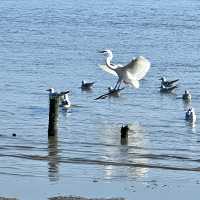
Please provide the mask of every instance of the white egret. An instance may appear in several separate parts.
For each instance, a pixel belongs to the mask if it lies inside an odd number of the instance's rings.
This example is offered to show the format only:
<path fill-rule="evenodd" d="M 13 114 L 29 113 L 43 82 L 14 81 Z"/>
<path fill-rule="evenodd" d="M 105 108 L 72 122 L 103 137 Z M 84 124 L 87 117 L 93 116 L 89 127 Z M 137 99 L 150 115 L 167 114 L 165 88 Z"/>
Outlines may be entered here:
<path fill-rule="evenodd" d="M 186 92 L 182 95 L 182 99 L 186 101 L 191 101 L 192 97 L 190 92 L 187 90 L 184 91 Z"/>
<path fill-rule="evenodd" d="M 139 88 L 139 80 L 143 79 L 145 75 L 146 75 L 150 68 L 150 64 L 149 60 L 148 60 L 142 56 L 139 56 L 131 60 L 131 62 L 124 66 L 120 64 L 115 65 L 111 63 L 113 56 L 112 51 L 108 49 L 101 51 L 98 52 L 105 54 L 107 56 L 106 61 L 106 65 L 99 65 L 102 69 L 109 73 L 114 74 L 112 75 L 118 76 L 118 80 L 114 88 L 114 89 L 118 90 L 120 86 L 122 81 L 126 84 L 129 84 L 135 88 Z"/>
<path fill-rule="evenodd" d="M 161 86 L 162 85 L 166 87 L 170 87 L 174 85 L 173 84 L 177 82 L 179 79 L 176 79 L 171 81 L 167 81 L 166 77 L 162 77 L 160 78 L 161 82 Z"/>

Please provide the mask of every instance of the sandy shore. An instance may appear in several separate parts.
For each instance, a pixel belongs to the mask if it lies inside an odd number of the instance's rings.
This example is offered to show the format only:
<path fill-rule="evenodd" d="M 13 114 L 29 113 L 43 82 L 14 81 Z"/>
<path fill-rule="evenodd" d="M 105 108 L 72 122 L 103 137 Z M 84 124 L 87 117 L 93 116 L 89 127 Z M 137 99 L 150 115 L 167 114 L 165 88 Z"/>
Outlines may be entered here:
<path fill-rule="evenodd" d="M 96 198 L 94 199 L 95 198 L 90 199 L 92 198 L 87 199 L 89 198 L 79 197 L 68 196 L 70 197 L 57 196 L 59 197 L 53 197 L 48 199 L 51 200 L 126 200 L 123 198 L 111 198 L 107 199 L 103 198 Z"/>
<path fill-rule="evenodd" d="M 90 199 L 82 197 L 75 197 L 71 196 L 67 197 L 61 196 L 57 196 L 59 197 L 52 197 L 48 199 L 50 200 L 126 200 L 123 198 L 111 198 L 107 199 L 103 198 L 94 198 L 96 199 L 92 198 L 92 199 L 90 197 Z M 15 198 L 10 198 L 0 197 L 0 200 L 18 200 Z"/>

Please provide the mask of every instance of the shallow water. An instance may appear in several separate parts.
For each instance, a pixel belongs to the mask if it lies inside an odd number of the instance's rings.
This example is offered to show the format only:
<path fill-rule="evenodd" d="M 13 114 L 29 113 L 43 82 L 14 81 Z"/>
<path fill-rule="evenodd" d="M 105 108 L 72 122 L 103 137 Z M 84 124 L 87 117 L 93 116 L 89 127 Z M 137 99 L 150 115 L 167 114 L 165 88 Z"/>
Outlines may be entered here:
<path fill-rule="evenodd" d="M 75 179 L 125 181 L 140 181 L 144 183 L 155 178 L 154 174 L 158 172 L 157 179 L 182 180 L 193 180 L 193 175 L 199 180 L 200 162 L 200 131 L 198 123 L 199 105 L 199 78 L 200 64 L 199 40 L 200 2 L 195 0 L 189 1 L 164 1 L 146 0 L 142 2 L 138 0 L 114 1 L 78 1 L 46 0 L 42 1 L 36 0 L 29 2 L 22 0 L 8 0 L 0 2 L 0 39 L 1 43 L 0 52 L 0 91 L 2 95 L 0 107 L 0 163 L 0 175 L 8 177 L 9 182 L 22 177 L 30 178 L 59 186 L 60 182 L 67 183 L 69 179 Z M 141 87 L 137 90 L 130 88 L 123 90 L 119 98 L 110 98 L 97 101 L 93 99 L 107 91 L 107 87 L 115 84 L 117 78 L 103 71 L 97 66 L 105 60 L 96 51 L 108 48 L 113 49 L 114 63 L 126 64 L 133 56 L 142 55 L 150 59 L 152 66 L 146 78 L 140 83 Z M 71 92 L 71 100 L 74 105 L 68 112 L 60 110 L 59 121 L 59 132 L 57 137 L 48 139 L 47 135 L 48 117 L 48 95 L 45 89 L 53 87 L 60 91 L 68 88 Z M 159 89 L 160 83 L 159 78 L 164 75 L 170 79 L 180 78 L 175 94 L 160 94 Z M 185 110 L 190 106 L 194 106 L 197 116 L 197 122 L 194 128 L 184 120 Z M 122 145 L 120 141 L 120 128 L 123 123 L 129 123 L 131 128 L 127 145 Z M 80 84 L 83 79 L 96 82 L 95 86 L 91 92 L 80 91 Z M 186 88 L 192 92 L 193 98 L 191 104 L 185 104 L 180 98 Z M 5 189 L 0 189 L 0 194 L 5 194 Z M 19 179 L 18 183 L 25 184 Z M 12 193 L 12 189 L 6 194 Z M 17 136 L 13 137 L 14 132 Z"/>

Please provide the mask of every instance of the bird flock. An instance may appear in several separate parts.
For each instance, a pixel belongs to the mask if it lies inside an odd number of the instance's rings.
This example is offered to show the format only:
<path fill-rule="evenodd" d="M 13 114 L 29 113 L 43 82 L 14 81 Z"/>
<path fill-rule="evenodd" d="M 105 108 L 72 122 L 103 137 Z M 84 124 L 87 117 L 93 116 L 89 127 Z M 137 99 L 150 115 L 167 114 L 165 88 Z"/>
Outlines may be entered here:
<path fill-rule="evenodd" d="M 149 60 L 142 56 L 137 56 L 139 57 L 134 58 L 126 65 L 117 64 L 113 64 L 112 61 L 113 55 L 110 49 L 104 50 L 98 52 L 106 56 L 105 64 L 98 65 L 100 68 L 109 73 L 113 75 L 118 77 L 117 81 L 114 87 L 108 87 L 108 93 L 104 94 L 94 100 L 106 98 L 108 96 L 119 96 L 119 92 L 125 88 L 120 88 L 121 84 L 123 83 L 137 89 L 140 86 L 139 81 L 143 79 L 149 71 L 151 64 Z M 55 92 L 54 88 L 51 88 L 46 91 L 49 91 L 49 99 L 55 95 L 59 95 L 59 105 L 64 109 L 69 109 L 72 105 L 70 101 L 69 96 L 70 91 L 64 91 L 59 93 Z M 170 81 L 165 78 L 167 77 L 161 77 L 160 80 L 161 80 L 160 91 L 162 93 L 172 93 L 177 87 L 177 83 L 179 79 L 172 80 Z M 185 114 L 185 120 L 191 122 L 193 125 L 196 121 L 196 115 L 193 107 L 189 107 Z M 80 88 L 83 90 L 91 90 L 95 83 L 96 82 L 87 82 L 83 80 Z M 182 99 L 186 102 L 190 102 L 192 98 L 191 93 L 187 90 L 184 91 L 186 92 L 182 95 Z M 127 131 L 127 127 L 125 125 Z M 123 131 L 123 126 L 122 129 Z"/>

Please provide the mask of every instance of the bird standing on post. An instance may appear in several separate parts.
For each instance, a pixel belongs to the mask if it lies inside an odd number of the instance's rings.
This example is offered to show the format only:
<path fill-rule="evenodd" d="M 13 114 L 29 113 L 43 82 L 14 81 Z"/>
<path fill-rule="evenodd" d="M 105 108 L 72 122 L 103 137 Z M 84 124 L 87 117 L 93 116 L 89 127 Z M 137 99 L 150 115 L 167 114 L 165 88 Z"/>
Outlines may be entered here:
<path fill-rule="evenodd" d="M 148 60 L 142 56 L 139 56 L 131 60 L 131 62 L 124 66 L 119 64 L 115 65 L 111 63 L 113 56 L 112 51 L 108 49 L 101 51 L 98 52 L 105 54 L 107 56 L 106 61 L 106 65 L 99 65 L 102 69 L 109 73 L 114 74 L 112 75 L 118 76 L 118 80 L 114 88 L 116 90 L 118 90 L 120 88 L 121 82 L 123 82 L 132 86 L 135 88 L 139 88 L 139 80 L 143 79 L 145 75 L 146 75 L 150 68 L 150 64 L 149 60 Z"/>

